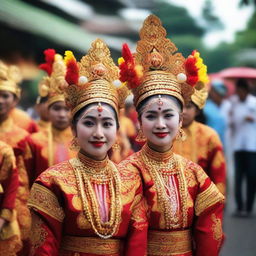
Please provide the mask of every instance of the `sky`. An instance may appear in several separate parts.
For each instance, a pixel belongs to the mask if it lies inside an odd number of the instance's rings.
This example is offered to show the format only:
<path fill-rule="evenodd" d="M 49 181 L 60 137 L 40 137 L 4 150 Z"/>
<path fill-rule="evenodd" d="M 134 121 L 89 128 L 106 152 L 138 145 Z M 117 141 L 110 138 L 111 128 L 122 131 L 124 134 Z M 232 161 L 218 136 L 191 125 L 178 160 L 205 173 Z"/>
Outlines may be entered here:
<path fill-rule="evenodd" d="M 222 30 L 210 32 L 205 35 L 204 42 L 208 47 L 214 47 L 223 41 L 228 42 L 232 42 L 234 39 L 235 32 L 242 30 L 246 28 L 247 22 L 251 15 L 253 11 L 253 6 L 239 7 L 239 0 L 212 0 L 212 5 L 214 9 L 213 13 L 221 20 L 224 26 Z M 171 3 L 176 5 L 185 7 L 194 18 L 198 21 L 200 21 L 198 18 L 201 14 L 202 7 L 207 0 L 167 0 Z"/>

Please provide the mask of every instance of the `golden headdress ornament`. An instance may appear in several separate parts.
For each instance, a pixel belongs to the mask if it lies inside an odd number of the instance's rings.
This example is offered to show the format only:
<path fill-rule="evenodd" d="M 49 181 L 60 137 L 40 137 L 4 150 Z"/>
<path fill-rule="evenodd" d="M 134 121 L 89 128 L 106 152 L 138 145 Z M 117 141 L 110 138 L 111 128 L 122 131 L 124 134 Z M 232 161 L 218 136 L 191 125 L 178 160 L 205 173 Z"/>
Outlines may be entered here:
<path fill-rule="evenodd" d="M 119 70 L 113 61 L 110 55 L 110 51 L 105 43 L 100 39 L 96 39 L 93 43 L 87 54 L 78 63 L 70 50 L 65 52 L 65 60 L 67 67 L 66 81 L 69 84 L 65 92 L 66 102 L 71 109 L 72 116 L 83 107 L 91 103 L 106 103 L 112 106 L 118 114 L 118 112 L 121 107 L 123 107 L 125 99 L 129 93 L 129 91 L 127 87 L 121 84 L 120 80 L 118 80 L 119 76 Z"/>
<path fill-rule="evenodd" d="M 204 86 L 204 87 L 198 90 L 196 88 L 195 90 L 191 97 L 191 101 L 200 109 L 203 109 L 205 105 L 206 101 L 208 97 L 208 90 L 206 86 Z"/>
<path fill-rule="evenodd" d="M 13 93 L 19 98 L 20 98 L 21 90 L 18 84 L 21 82 L 22 78 L 20 70 L 17 66 L 13 65 L 7 66 L 4 62 L 0 61 L 0 90 L 3 90 L 8 91 Z"/>
<path fill-rule="evenodd" d="M 57 54 L 56 53 L 54 49 L 48 49 L 44 51 L 45 59 L 46 62 L 40 65 L 39 67 L 48 73 L 48 76 L 44 77 L 40 83 L 39 84 L 39 93 L 40 97 L 48 97 L 48 105 L 50 105 L 55 102 L 60 101 L 65 101 L 64 94 L 64 89 L 66 86 L 66 82 L 65 78 L 66 72 L 66 66 L 64 61 L 61 55 Z"/>
<path fill-rule="evenodd" d="M 123 57 L 119 60 L 120 72 L 120 80 L 123 82 L 127 82 L 128 87 L 132 89 L 134 96 L 134 101 L 136 108 L 141 101 L 150 96 L 164 94 L 173 96 L 180 100 L 183 105 L 189 101 L 195 87 L 200 86 L 201 80 L 199 76 L 200 72 L 203 73 L 197 65 L 197 58 L 193 55 L 197 52 L 193 52 L 191 56 L 187 59 L 184 58 L 181 53 L 177 53 L 177 49 L 175 45 L 171 40 L 166 38 L 167 34 L 159 18 L 154 15 L 150 15 L 144 22 L 142 29 L 140 31 L 140 41 L 138 41 L 137 46 L 136 53 L 132 55 L 127 45 L 124 45 L 122 53 Z M 206 67 L 204 71 L 206 72 Z"/>

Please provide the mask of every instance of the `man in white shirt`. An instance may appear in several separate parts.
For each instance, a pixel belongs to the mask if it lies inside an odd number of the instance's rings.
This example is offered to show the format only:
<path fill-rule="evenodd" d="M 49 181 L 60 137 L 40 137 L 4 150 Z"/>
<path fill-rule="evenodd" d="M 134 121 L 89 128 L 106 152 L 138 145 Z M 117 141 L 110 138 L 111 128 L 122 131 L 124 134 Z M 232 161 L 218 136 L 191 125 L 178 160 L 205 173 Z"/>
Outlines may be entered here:
<path fill-rule="evenodd" d="M 239 216 L 243 215 L 243 211 L 245 210 L 247 216 L 251 215 L 253 209 L 253 205 L 256 189 L 256 97 L 250 94 L 250 89 L 248 84 L 245 79 L 239 79 L 236 84 L 236 94 L 232 98 L 232 112 L 231 116 L 232 134 L 234 147 L 235 173 L 235 197 L 237 206 L 237 210 L 236 215 Z M 242 185 L 243 181 L 244 177 L 246 180 L 246 199 L 244 204 Z"/>

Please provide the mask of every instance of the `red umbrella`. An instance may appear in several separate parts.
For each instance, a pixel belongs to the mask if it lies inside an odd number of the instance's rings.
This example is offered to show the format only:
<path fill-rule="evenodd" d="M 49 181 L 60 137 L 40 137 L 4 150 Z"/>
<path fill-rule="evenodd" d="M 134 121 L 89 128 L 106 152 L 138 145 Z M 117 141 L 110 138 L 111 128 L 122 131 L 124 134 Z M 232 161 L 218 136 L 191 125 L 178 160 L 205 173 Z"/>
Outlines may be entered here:
<path fill-rule="evenodd" d="M 241 78 L 256 79 L 256 70 L 255 68 L 241 67 L 233 67 L 225 69 L 218 73 L 221 78 Z"/>

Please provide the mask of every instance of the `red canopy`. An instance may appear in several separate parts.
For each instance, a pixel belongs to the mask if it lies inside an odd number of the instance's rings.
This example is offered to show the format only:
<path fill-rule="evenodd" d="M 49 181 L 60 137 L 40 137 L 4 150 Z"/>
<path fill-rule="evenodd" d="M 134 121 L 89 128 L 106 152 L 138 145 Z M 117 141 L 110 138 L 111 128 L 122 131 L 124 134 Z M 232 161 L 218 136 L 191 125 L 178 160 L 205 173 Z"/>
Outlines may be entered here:
<path fill-rule="evenodd" d="M 256 70 L 255 68 L 241 67 L 233 67 L 225 69 L 218 73 L 221 78 L 243 78 L 256 79 Z"/>

